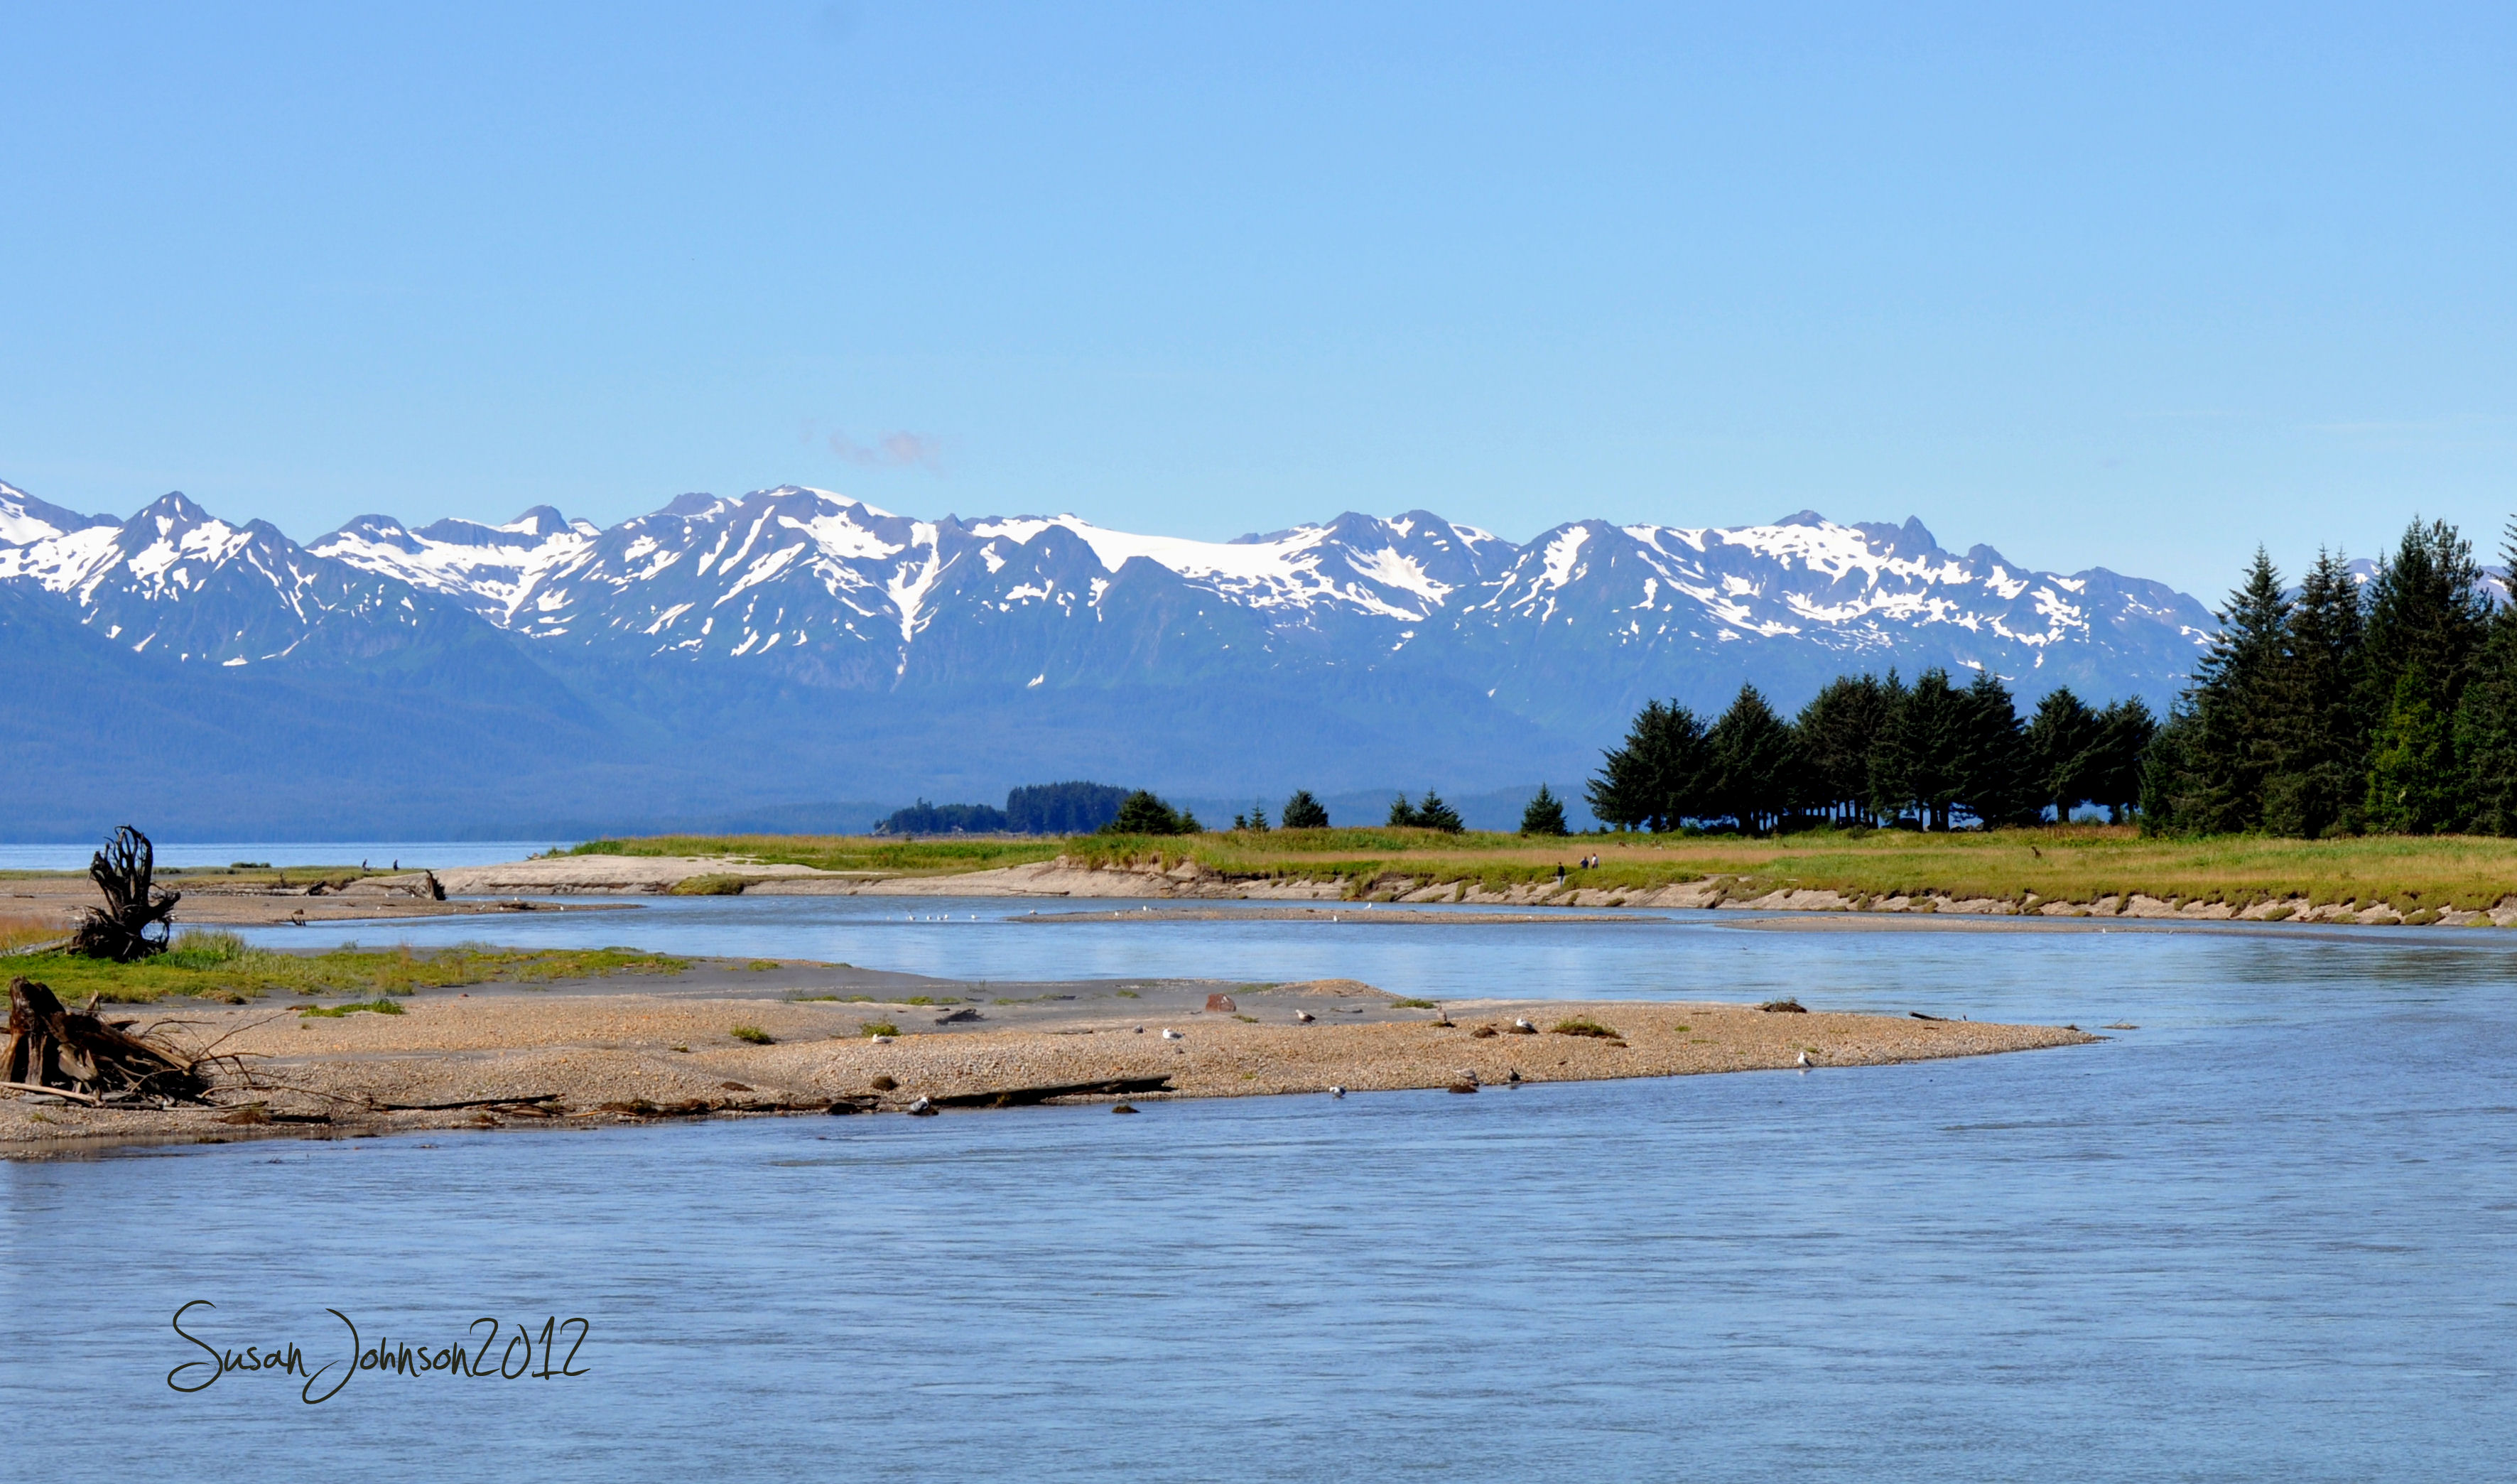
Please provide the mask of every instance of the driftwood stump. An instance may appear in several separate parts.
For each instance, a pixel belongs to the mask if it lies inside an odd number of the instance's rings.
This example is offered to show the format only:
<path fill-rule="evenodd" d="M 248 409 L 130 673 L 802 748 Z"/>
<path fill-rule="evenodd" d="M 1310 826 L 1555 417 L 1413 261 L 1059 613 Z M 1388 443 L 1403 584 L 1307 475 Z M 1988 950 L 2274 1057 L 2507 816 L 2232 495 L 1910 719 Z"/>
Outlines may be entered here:
<path fill-rule="evenodd" d="M 59 1091 L 90 1102 L 199 1102 L 208 1085 L 190 1059 L 128 1033 L 127 1023 L 107 1024 L 91 1012 L 67 1010 L 47 986 L 20 977 L 11 981 L 7 1042 L 0 1063 L 6 1081 L 21 1089 Z"/>
<path fill-rule="evenodd" d="M 167 951 L 171 936 L 171 916 L 181 895 L 153 885 L 153 847 L 146 835 L 124 825 L 93 858 L 89 874 L 107 901 L 104 909 L 89 908 L 73 938 L 73 953 L 127 963 Z"/>

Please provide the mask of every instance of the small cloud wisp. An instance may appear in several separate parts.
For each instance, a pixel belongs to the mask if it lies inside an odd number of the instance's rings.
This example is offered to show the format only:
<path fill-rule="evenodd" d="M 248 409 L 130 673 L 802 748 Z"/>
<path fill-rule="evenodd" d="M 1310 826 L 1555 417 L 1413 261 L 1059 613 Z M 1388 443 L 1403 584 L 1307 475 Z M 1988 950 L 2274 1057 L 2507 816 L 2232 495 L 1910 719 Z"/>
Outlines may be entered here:
<path fill-rule="evenodd" d="M 932 474 L 941 475 L 941 447 L 936 440 L 906 431 L 895 431 L 881 435 L 872 445 L 858 443 L 842 432 L 833 432 L 828 437 L 828 445 L 833 454 L 849 463 L 868 468 L 923 468 Z"/>

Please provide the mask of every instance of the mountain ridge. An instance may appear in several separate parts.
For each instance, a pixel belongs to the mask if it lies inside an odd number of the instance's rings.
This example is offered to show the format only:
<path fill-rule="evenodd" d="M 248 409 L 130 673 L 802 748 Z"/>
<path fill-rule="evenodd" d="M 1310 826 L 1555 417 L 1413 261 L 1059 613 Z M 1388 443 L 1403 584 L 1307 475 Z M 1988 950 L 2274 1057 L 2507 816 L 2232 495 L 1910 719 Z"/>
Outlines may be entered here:
<path fill-rule="evenodd" d="M 640 788 L 621 810 L 680 818 L 825 799 L 993 794 L 1037 777 L 1114 776 L 1196 797 L 1429 785 L 1462 793 L 1550 778 L 1565 792 L 1645 698 L 1718 708 L 1745 681 L 1787 708 L 1847 669 L 1992 668 L 2029 702 L 2052 687 L 2167 701 L 2216 628 L 2207 609 L 2165 585 L 2109 572 L 2036 572 L 1981 544 L 1953 554 L 1919 521 L 1840 525 L 1806 509 L 1768 525 L 1727 528 L 1567 521 L 1520 544 L 1422 510 L 1338 518 L 1217 542 L 1120 531 L 1068 515 L 921 519 L 802 485 L 726 496 L 693 492 L 607 529 L 539 505 L 503 524 L 363 515 L 301 546 L 265 522 L 229 523 L 174 492 L 121 522 L 79 514 L 0 484 L 0 586 L 145 663 L 113 668 L 123 691 L 174 672 L 219 671 L 201 697 L 262 675 L 305 698 L 406 695 L 478 730 L 422 787 L 402 740 L 339 738 L 320 792 L 336 812 L 366 786 L 381 808 L 576 818 L 602 804 L 556 750 L 527 767 L 537 729 Z M 10 803 L 56 812 L 101 808 L 112 786 L 51 778 Z M 236 777 L 235 744 L 203 739 L 180 767 Z"/>

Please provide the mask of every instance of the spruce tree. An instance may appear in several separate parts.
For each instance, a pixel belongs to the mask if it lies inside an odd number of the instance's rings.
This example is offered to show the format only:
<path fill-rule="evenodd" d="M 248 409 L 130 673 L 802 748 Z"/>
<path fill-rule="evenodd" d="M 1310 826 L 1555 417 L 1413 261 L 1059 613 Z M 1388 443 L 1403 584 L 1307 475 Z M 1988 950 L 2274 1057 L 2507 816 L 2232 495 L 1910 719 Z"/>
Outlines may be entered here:
<path fill-rule="evenodd" d="M 2146 835 L 2187 833 L 2192 828 L 2180 811 L 2185 782 L 2197 771 L 2195 741 L 2199 726 L 2192 709 L 2180 703 L 2155 733 L 2139 765 L 2138 814 L 2141 831 Z"/>
<path fill-rule="evenodd" d="M 2025 765 L 2037 809 L 2052 807 L 2056 824 L 2069 823 L 2072 810 L 2093 798 L 2092 774 L 2099 764 L 2104 724 L 2100 713 L 2089 708 L 2066 686 L 2043 697 L 2024 735 Z"/>
<path fill-rule="evenodd" d="M 2447 522 L 2414 520 L 2369 587 L 2361 691 L 2369 721 L 2368 827 L 2390 831 L 2428 832 L 2462 825 L 2469 783 L 2454 756 L 2453 724 L 2489 634 L 2491 604 L 2469 543 Z M 2444 746 L 2428 745 L 2434 728 L 2446 738 Z M 2404 678 L 2418 673 L 2408 692 Z M 2386 777 L 2378 779 L 2381 753 Z M 2437 770 L 2434 777 L 2413 770 Z"/>
<path fill-rule="evenodd" d="M 1954 689 L 1945 670 L 1935 666 L 1920 675 L 1910 688 L 1901 688 L 1878 746 L 1873 751 L 1871 774 L 1875 808 L 1893 818 L 1912 809 L 1926 828 L 1944 831 L 1950 827 L 1950 814 L 1965 787 L 1964 773 L 1972 711 L 1966 694 Z M 1892 671 L 1890 686 L 1898 684 Z"/>
<path fill-rule="evenodd" d="M 2363 686 L 2371 721 L 2391 710 L 2400 675 L 2416 660 L 2426 672 L 2425 689 L 2453 703 L 2461 694 L 2488 630 L 2491 605 L 2468 541 L 2445 522 L 2420 523 L 2416 518 L 2407 530 L 2396 553 L 2382 564 L 2369 588 L 2364 645 L 2367 660 Z"/>
<path fill-rule="evenodd" d="M 1288 799 L 1282 812 L 1282 827 L 1289 829 L 1329 828 L 1330 821 L 1327 811 L 1307 789 L 1299 790 Z"/>
<path fill-rule="evenodd" d="M 2306 576 L 2290 615 L 2286 668 L 2277 689 L 2276 764 L 2265 782 L 2264 827 L 2276 833 L 2311 838 L 2359 830 L 2366 794 L 2368 732 L 2362 679 L 2365 623 L 2360 587 L 2340 554 L 2322 550 Z"/>
<path fill-rule="evenodd" d="M 1198 826 L 1192 814 L 1174 811 L 1150 791 L 1138 790 L 1128 795 L 1115 819 L 1097 832 L 1107 834 L 1173 835 L 1198 832 Z"/>
<path fill-rule="evenodd" d="M 1547 784 L 1543 783 L 1525 808 L 1519 828 L 1522 835 L 1566 836 L 1569 832 L 1561 801 L 1554 795 Z"/>
<path fill-rule="evenodd" d="M 1710 767 L 1705 804 L 1708 814 L 1732 818 L 1743 833 L 1762 834 L 1770 830 L 1791 804 L 1798 765 L 1792 733 L 1753 685 L 1743 685 L 1730 706 L 1706 734 Z"/>
<path fill-rule="evenodd" d="M 2177 735 L 2174 769 L 2154 780 L 2160 797 L 2145 802 L 2150 824 L 2185 832 L 2229 833 L 2256 828 L 2262 821 L 2266 782 L 2281 759 L 2281 692 L 2286 673 L 2289 604 L 2269 556 L 2259 547 L 2245 579 L 2219 615 L 2222 624 L 2170 722 Z"/>
<path fill-rule="evenodd" d="M 1394 800 L 1387 815 L 1386 823 L 1390 827 L 1415 827 L 1421 826 L 1423 822 L 1418 810 L 1411 803 L 1405 793 L 1401 792 Z"/>
<path fill-rule="evenodd" d="M 2108 808 L 2112 824 L 2121 825 L 2143 795 L 2143 767 L 2160 729 L 2147 703 L 2135 697 L 2111 702 L 2099 714 L 2099 731 L 2094 757 L 2085 774 L 2088 801 Z"/>
<path fill-rule="evenodd" d="M 2451 827 L 2463 814 L 2455 774 L 2450 714 L 2440 707 L 2441 693 L 2419 658 L 2412 658 L 2399 672 L 2393 697 L 2372 737 L 2367 805 L 2369 827 L 2387 833 L 2427 834 Z"/>
<path fill-rule="evenodd" d="M 1865 786 L 1863 795 L 1865 812 L 1884 825 L 1895 825 L 1911 801 L 1904 788 L 1906 771 L 1897 727 L 1910 693 L 1893 666 L 1880 686 L 1881 715 L 1869 744 L 1864 771 Z"/>
<path fill-rule="evenodd" d="M 2496 603 L 2492 608 L 2486 636 L 2454 716 L 2454 745 L 2466 779 L 2467 827 L 2477 832 L 2517 836 L 2517 603 Z M 2503 570 L 2517 578 L 2517 520 L 2503 530 Z"/>
<path fill-rule="evenodd" d="M 1869 753 L 1887 724 L 1891 704 L 1886 685 L 1866 672 L 1858 676 L 1843 676 L 1829 682 L 1804 706 L 1794 724 L 1796 749 L 1801 765 L 1802 785 L 1794 806 L 1822 812 L 1832 818 L 1867 813 Z"/>
<path fill-rule="evenodd" d="M 2036 794 L 2028 781 L 2022 729 L 2011 692 L 1990 669 L 1979 670 L 1965 694 L 1960 725 L 1962 732 L 1958 786 L 1955 802 L 1989 827 L 2024 821 L 2036 806 Z"/>
<path fill-rule="evenodd" d="M 1622 828 L 1644 827 L 1658 833 L 1677 828 L 1685 819 L 1698 816 L 1706 764 L 1704 724 L 1684 705 L 1654 700 L 1639 712 L 1623 744 L 1604 753 L 1601 773 L 1585 786 L 1594 815 L 1607 825 Z"/>
<path fill-rule="evenodd" d="M 1415 822 L 1418 827 L 1447 833 L 1456 834 L 1465 831 L 1465 821 L 1455 810 L 1439 797 L 1437 792 L 1429 787 L 1415 812 Z"/>

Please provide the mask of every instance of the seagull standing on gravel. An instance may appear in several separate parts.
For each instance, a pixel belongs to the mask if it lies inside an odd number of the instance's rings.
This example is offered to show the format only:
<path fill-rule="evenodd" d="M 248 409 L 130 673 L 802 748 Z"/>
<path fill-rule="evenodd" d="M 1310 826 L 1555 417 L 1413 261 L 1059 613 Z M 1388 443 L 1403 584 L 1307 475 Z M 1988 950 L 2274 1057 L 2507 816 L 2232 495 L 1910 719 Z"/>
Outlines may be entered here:
<path fill-rule="evenodd" d="M 1315 1018 L 1309 1011 L 1298 1009 L 1296 1013 L 1298 1022 L 1306 1024 L 1313 1022 Z"/>
<path fill-rule="evenodd" d="M 1537 1028 L 1525 1017 L 1515 1018 L 1514 1023 L 1515 1030 L 1525 1032 L 1535 1032 Z"/>
<path fill-rule="evenodd" d="M 1808 1051 L 1804 1049 L 1799 1052 L 1797 1059 L 1797 1065 L 1800 1070 L 1806 1071 L 1817 1065 L 1811 1057 Z"/>
<path fill-rule="evenodd" d="M 1161 1033 L 1162 1039 L 1169 1040 L 1176 1040 L 1184 1039 L 1182 1034 L 1173 1029 L 1166 1028 Z"/>

